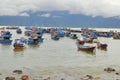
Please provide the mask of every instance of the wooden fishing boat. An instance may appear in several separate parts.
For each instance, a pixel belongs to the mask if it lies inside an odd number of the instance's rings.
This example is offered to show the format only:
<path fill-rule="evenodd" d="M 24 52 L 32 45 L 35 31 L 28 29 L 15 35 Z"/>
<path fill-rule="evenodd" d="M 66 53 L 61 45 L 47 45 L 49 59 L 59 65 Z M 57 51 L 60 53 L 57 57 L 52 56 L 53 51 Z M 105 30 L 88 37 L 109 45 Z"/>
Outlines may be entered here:
<path fill-rule="evenodd" d="M 31 31 L 29 30 L 28 30 L 24 32 L 25 36 L 30 36 L 31 35 Z"/>
<path fill-rule="evenodd" d="M 24 49 L 28 46 L 26 44 L 22 46 L 20 45 L 14 45 L 14 49 Z"/>
<path fill-rule="evenodd" d="M 58 40 L 61 39 L 57 36 L 51 36 L 51 39 L 56 40 Z"/>
<path fill-rule="evenodd" d="M 16 33 L 21 34 L 22 32 L 22 30 L 20 28 L 16 30 Z"/>
<path fill-rule="evenodd" d="M 108 44 L 107 46 L 107 44 L 97 43 L 97 47 L 103 49 L 107 49 Z"/>
<path fill-rule="evenodd" d="M 14 46 L 14 49 L 23 49 L 27 47 L 27 40 L 25 39 L 16 39 L 13 46 Z"/>
<path fill-rule="evenodd" d="M 76 39 L 76 42 L 77 46 L 84 45 L 85 41 L 81 41 L 80 39 Z"/>
<path fill-rule="evenodd" d="M 64 32 L 60 31 L 57 32 L 57 33 L 59 37 L 64 37 L 65 36 Z"/>
<path fill-rule="evenodd" d="M 113 39 L 120 39 L 120 33 L 118 32 L 113 34 Z"/>
<path fill-rule="evenodd" d="M 78 50 L 87 51 L 93 52 L 95 50 L 96 46 L 80 46 L 79 45 Z"/>
<path fill-rule="evenodd" d="M 4 44 L 9 44 L 9 46 L 12 42 L 12 40 L 8 39 L 2 39 L 4 40 L 0 40 L 1 43 Z"/>
<path fill-rule="evenodd" d="M 51 34 L 51 39 L 55 40 L 59 40 L 60 38 L 57 33 L 56 31 L 52 31 Z"/>
<path fill-rule="evenodd" d="M 36 37 L 32 38 L 29 38 L 28 40 L 28 44 L 35 45 L 39 44 L 39 39 Z"/>
<path fill-rule="evenodd" d="M 2 33 L 0 37 L 0 42 L 3 44 L 11 44 L 12 42 L 12 40 L 10 39 L 12 35 L 9 31 L 6 31 Z"/>
<path fill-rule="evenodd" d="M 65 34 L 66 37 L 70 37 L 71 33 L 72 32 L 66 31 Z"/>
<path fill-rule="evenodd" d="M 42 39 L 42 34 L 36 34 L 37 37 L 40 43 L 41 42 L 42 43 L 44 39 L 43 37 Z"/>
<path fill-rule="evenodd" d="M 71 34 L 70 38 L 73 39 L 77 39 L 78 38 L 77 34 Z"/>
<path fill-rule="evenodd" d="M 10 31 L 5 31 L 0 35 L 4 37 L 5 36 L 9 37 L 10 39 L 12 36 L 12 35 Z"/>

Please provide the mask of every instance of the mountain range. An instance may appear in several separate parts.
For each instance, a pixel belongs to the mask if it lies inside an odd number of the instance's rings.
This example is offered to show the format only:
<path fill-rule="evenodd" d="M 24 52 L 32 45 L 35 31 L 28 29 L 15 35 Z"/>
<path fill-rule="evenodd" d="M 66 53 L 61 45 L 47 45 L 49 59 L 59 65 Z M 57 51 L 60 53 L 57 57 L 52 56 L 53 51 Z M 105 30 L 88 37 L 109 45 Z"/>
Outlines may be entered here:
<path fill-rule="evenodd" d="M 94 16 L 96 17 L 89 16 L 82 14 L 72 14 L 68 11 L 42 11 L 34 13 L 32 12 L 27 12 L 28 15 L 22 16 L 0 16 L 0 25 L 18 26 L 48 26 L 63 27 L 100 27 L 115 28 L 113 27 L 117 28 L 120 28 L 120 18 L 115 16 L 116 17 L 107 17 L 109 18 L 105 17 L 107 18 L 100 16 Z"/>

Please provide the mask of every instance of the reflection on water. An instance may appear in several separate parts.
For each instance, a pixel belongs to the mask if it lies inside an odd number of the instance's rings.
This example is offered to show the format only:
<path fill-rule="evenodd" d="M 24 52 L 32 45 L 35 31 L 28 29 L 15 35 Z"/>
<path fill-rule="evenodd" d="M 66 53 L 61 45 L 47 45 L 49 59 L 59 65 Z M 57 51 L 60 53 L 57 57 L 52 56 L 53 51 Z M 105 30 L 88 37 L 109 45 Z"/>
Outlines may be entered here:
<path fill-rule="evenodd" d="M 14 52 L 14 57 L 18 57 L 16 58 L 20 57 L 24 57 L 24 51 L 16 51 L 18 52 Z"/>
<path fill-rule="evenodd" d="M 29 45 L 29 47 L 34 49 L 35 48 L 39 48 L 40 46 L 40 44 L 36 45 Z"/>
<path fill-rule="evenodd" d="M 27 49 L 25 48 L 21 49 L 13 49 L 14 52 L 23 52 Z"/>
<path fill-rule="evenodd" d="M 78 52 L 85 54 L 92 55 L 96 55 L 96 50 L 92 51 L 84 51 L 78 50 Z"/>
<path fill-rule="evenodd" d="M 107 48 L 97 48 L 104 51 L 107 51 Z"/>
<path fill-rule="evenodd" d="M 10 44 L 6 45 L 8 44 L 0 44 L 1 46 L 1 48 L 8 49 L 12 47 Z"/>

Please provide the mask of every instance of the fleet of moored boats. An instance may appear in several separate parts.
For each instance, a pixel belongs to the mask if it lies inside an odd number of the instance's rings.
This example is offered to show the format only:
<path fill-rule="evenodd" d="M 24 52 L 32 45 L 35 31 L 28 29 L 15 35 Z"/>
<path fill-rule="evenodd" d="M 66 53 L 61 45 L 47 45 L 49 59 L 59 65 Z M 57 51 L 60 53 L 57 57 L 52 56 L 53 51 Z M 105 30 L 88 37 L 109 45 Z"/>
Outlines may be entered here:
<path fill-rule="evenodd" d="M 118 32 L 111 31 L 107 32 L 98 31 L 86 28 L 87 29 L 82 29 L 80 30 L 81 34 L 81 38 L 75 33 L 72 32 L 79 32 L 77 31 L 76 31 L 65 28 L 59 29 L 61 28 L 37 28 L 31 27 L 33 28 L 27 27 L 26 26 L 26 31 L 24 32 L 25 36 L 26 36 L 30 37 L 27 39 L 23 37 L 19 39 L 15 39 L 13 45 L 15 50 L 16 49 L 22 49 L 26 48 L 27 45 L 38 45 L 38 44 L 43 42 L 44 38 L 42 37 L 44 33 L 49 33 L 51 35 L 51 39 L 54 40 L 58 40 L 62 37 L 68 37 L 72 39 L 75 39 L 76 41 L 77 46 L 78 50 L 85 51 L 87 51 L 94 52 L 96 48 L 101 49 L 102 49 L 106 50 L 108 46 L 109 45 L 105 43 L 101 43 L 98 39 L 98 37 L 113 37 L 113 39 L 120 39 L 120 33 Z M 3 27 L 5 28 L 0 28 L 1 35 L 0 36 L 0 43 L 5 44 L 12 44 L 13 39 L 12 41 L 11 39 L 12 35 L 10 31 L 7 29 L 12 29 L 16 30 L 16 33 L 19 34 L 23 33 L 22 29 L 19 28 L 21 27 L 5 27 L 7 28 Z M 96 43 L 96 45 L 84 45 L 87 43 L 91 44 Z"/>

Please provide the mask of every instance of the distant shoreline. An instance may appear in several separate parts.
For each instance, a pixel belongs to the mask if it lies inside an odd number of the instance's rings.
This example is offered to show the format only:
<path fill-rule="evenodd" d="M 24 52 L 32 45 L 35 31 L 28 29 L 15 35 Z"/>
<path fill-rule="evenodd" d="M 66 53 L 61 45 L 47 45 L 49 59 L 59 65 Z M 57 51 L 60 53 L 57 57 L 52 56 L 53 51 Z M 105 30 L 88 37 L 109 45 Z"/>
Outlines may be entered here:
<path fill-rule="evenodd" d="M 0 28 L 5 27 L 34 27 L 38 28 L 36 27 L 41 28 L 46 28 L 44 29 L 48 28 L 46 29 L 52 28 L 56 28 L 65 29 L 69 29 L 75 31 L 75 29 L 77 33 L 78 32 L 82 30 L 80 29 L 88 29 L 86 28 L 98 31 L 103 31 L 108 32 L 112 30 L 113 31 L 115 31 L 120 32 L 120 28 L 108 28 L 100 27 L 102 28 L 96 27 L 82 27 L 84 28 L 80 27 L 56 27 L 52 26 L 48 27 L 44 26 L 0 26 Z"/>

